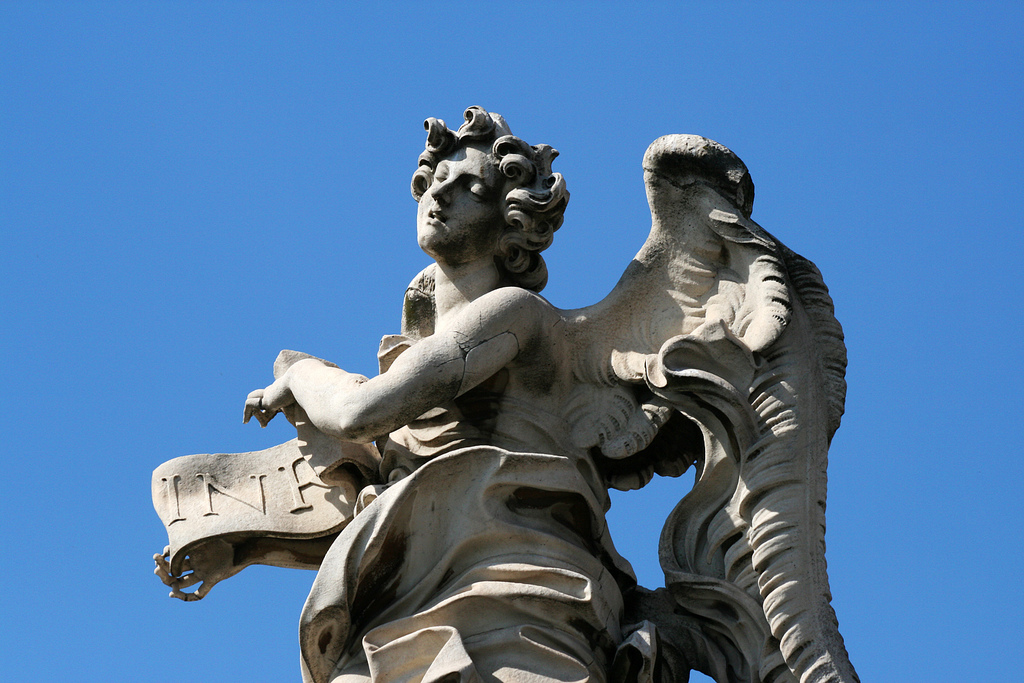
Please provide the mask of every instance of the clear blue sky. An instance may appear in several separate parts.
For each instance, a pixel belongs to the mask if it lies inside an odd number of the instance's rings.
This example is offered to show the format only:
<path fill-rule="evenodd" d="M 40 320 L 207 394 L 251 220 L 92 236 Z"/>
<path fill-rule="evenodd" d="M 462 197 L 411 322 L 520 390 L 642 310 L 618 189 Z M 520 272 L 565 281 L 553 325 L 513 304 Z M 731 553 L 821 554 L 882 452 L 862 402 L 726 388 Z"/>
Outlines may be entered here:
<path fill-rule="evenodd" d="M 5 361 L 0 490 L 0 566 L 8 586 L 0 595 L 2 676 L 11 681 L 298 681 L 297 619 L 313 573 L 254 567 L 220 585 L 200 604 L 174 601 L 151 572 L 151 556 L 166 540 L 150 502 L 149 473 L 161 462 L 187 453 L 253 450 L 292 438 L 283 420 L 264 430 L 240 422 L 245 394 L 268 383 L 277 350 L 296 348 L 372 374 L 379 336 L 397 331 L 404 285 L 427 261 L 413 239 L 415 207 L 408 190 L 428 115 L 454 122 L 471 103 L 503 113 L 518 136 L 555 146 L 573 198 L 548 257 L 551 279 L 545 295 L 560 308 L 592 304 L 610 290 L 650 227 L 639 162 L 647 145 L 663 133 L 698 133 L 722 142 L 746 161 L 758 189 L 753 218 L 820 267 L 832 292 L 850 351 L 848 411 L 831 451 L 827 542 L 834 603 L 851 657 L 865 681 L 1019 681 L 1024 612 L 1021 413 L 1024 226 L 1020 214 L 1024 183 L 1024 7 L 1019 3 L 675 3 L 631 9 L 604 3 L 412 4 L 360 10 L 341 3 L 4 3 L 0 7 L 0 340 Z M 655 546 L 662 519 L 688 486 L 689 476 L 616 498 L 611 517 L 618 544 L 647 586 L 659 584 Z"/>

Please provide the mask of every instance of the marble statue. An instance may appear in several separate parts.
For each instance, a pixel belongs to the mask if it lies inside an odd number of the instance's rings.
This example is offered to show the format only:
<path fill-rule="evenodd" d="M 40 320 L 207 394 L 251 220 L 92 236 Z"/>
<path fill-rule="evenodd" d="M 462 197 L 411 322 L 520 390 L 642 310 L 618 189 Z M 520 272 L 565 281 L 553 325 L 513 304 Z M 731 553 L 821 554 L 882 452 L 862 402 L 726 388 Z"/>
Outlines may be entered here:
<path fill-rule="evenodd" d="M 824 558 L 825 471 L 829 443 L 844 410 L 846 357 L 842 334 L 820 272 L 750 219 L 755 187 L 741 159 L 717 142 L 687 134 L 656 139 L 642 161 L 653 222 L 649 237 L 608 298 L 586 309 L 558 310 L 538 294 L 548 278 L 541 252 L 551 244 L 569 198 L 564 179 L 551 169 L 556 150 L 515 138 L 502 116 L 471 106 L 457 132 L 433 117 L 426 121 L 427 141 L 412 182 L 419 246 L 436 261 L 414 278 L 405 295 L 401 334 L 384 337 L 379 353 L 380 375 L 369 379 L 305 354 L 284 350 L 274 365 L 274 383 L 248 394 L 243 415 L 265 425 L 280 412 L 297 427 L 296 440 L 256 453 L 185 456 L 166 463 L 153 474 L 153 496 L 171 543 L 156 559 L 156 572 L 178 599 L 199 600 L 219 581 L 254 563 L 319 570 L 299 624 L 303 681 L 319 683 L 409 682 L 684 681 L 697 669 L 719 681 L 856 681 L 831 605 Z M 693 466 L 697 483 L 668 517 L 659 546 L 666 587 L 645 590 L 614 546 L 605 522 L 609 490 L 642 488 L 655 474 L 677 477 Z"/>

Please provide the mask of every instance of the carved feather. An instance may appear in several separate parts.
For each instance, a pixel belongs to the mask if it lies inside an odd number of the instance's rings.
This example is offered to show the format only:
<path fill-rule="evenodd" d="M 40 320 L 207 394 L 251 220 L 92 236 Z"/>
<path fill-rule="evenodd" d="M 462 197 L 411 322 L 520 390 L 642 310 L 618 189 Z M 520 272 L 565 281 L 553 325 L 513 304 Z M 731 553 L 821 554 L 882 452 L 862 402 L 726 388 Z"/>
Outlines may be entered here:
<path fill-rule="evenodd" d="M 616 440 L 615 425 L 628 430 L 630 409 L 637 415 L 647 403 L 641 382 L 690 421 L 689 445 L 665 447 L 660 437 L 635 441 L 639 452 L 604 453 L 618 462 L 608 484 L 642 487 L 663 458 L 692 461 L 699 450 L 699 480 L 667 520 L 660 549 L 667 585 L 679 611 L 703 626 L 703 643 L 717 651 L 701 654 L 702 660 L 728 663 L 706 672 L 720 681 L 858 681 L 845 651 L 832 609 L 824 559 L 824 520 L 827 450 L 844 408 L 846 356 L 842 333 L 820 274 L 811 263 L 786 248 L 750 219 L 754 187 L 741 161 L 721 145 L 697 136 L 668 136 L 653 143 L 643 160 L 652 220 L 651 235 L 610 296 L 594 307 L 565 313 L 576 344 L 580 405 L 589 404 L 592 412 L 577 409 L 579 440 L 600 450 Z M 663 638 L 672 638 L 671 626 L 658 625 Z M 620 414 L 609 422 L 605 416 L 613 408 Z"/>

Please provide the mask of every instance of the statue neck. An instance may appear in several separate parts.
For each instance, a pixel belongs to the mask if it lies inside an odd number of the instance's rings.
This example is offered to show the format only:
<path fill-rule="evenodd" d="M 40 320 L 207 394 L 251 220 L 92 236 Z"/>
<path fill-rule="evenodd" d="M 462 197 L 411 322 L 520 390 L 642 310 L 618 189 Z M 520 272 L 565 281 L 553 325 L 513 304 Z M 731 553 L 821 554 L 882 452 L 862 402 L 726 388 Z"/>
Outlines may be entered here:
<path fill-rule="evenodd" d="M 501 277 L 493 258 L 489 257 L 464 264 L 456 265 L 438 263 L 435 279 L 435 301 L 438 326 L 443 325 L 445 320 L 455 315 L 466 305 L 483 295 L 499 287 Z"/>

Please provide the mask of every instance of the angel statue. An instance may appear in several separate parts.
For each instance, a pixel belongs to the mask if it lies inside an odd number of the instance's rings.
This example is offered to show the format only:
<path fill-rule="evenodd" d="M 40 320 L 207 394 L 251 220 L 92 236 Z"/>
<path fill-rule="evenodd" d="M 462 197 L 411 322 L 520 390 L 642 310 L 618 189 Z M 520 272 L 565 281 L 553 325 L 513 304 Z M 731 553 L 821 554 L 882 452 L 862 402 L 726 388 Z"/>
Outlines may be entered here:
<path fill-rule="evenodd" d="M 561 311 L 539 295 L 548 277 L 542 253 L 551 243 L 569 199 L 564 178 L 550 168 L 557 151 L 516 138 L 500 115 L 470 106 L 457 132 L 435 117 L 426 120 L 427 142 L 412 180 L 419 246 L 435 260 L 412 281 L 405 296 L 401 334 L 384 337 L 379 354 L 381 373 L 370 379 L 305 354 L 283 351 L 275 364 L 273 383 L 248 395 L 243 416 L 265 425 L 281 411 L 298 429 L 298 440 L 255 454 L 186 456 L 167 463 L 154 474 L 154 500 L 173 544 L 156 557 L 156 572 L 180 599 L 201 599 L 213 584 L 253 562 L 319 569 L 299 624 L 303 680 L 309 683 L 606 681 L 656 683 L 686 681 L 695 669 L 722 683 L 857 681 L 832 611 L 824 558 L 825 475 L 828 446 L 844 409 L 846 357 L 841 328 L 819 271 L 750 220 L 755 187 L 741 159 L 717 142 L 693 135 L 668 135 L 652 143 L 642 164 L 653 222 L 650 235 L 612 292 L 600 304 Z M 695 483 L 664 523 L 659 553 L 666 586 L 653 591 L 638 586 L 631 567 L 616 551 L 607 527 L 608 489 L 640 489 L 656 474 L 674 477 L 695 466 Z"/>

